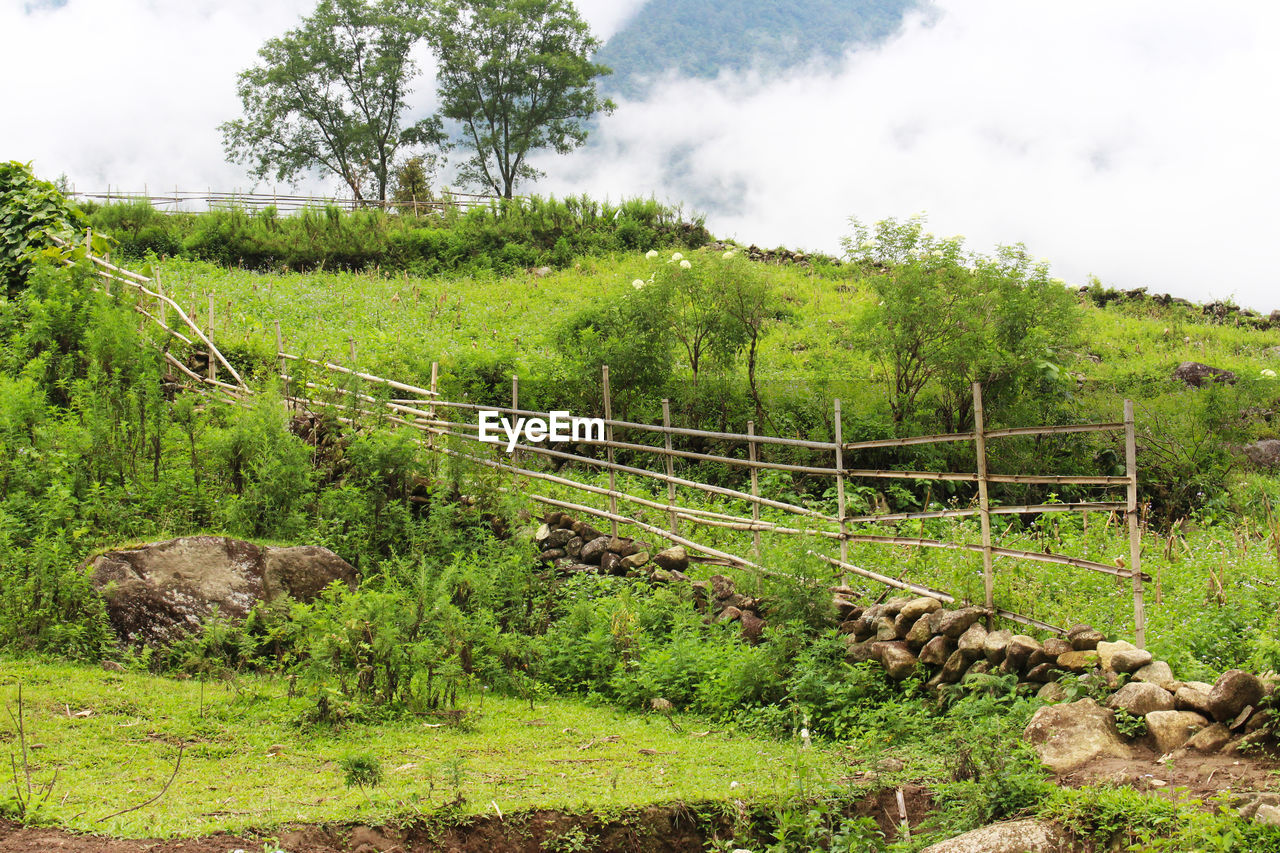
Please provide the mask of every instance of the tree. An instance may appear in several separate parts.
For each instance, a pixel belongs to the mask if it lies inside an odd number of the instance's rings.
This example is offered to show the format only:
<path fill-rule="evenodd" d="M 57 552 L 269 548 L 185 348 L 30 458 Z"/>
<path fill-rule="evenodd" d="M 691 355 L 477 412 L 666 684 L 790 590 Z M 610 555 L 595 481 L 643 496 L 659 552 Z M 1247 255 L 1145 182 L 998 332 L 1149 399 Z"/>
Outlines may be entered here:
<path fill-rule="evenodd" d="M 466 145 L 474 152 L 461 168 L 459 177 L 510 199 L 516 181 L 535 178 L 543 174 L 528 163 L 528 154 L 546 147 L 564 155 L 582 144 L 588 135 L 583 123 L 597 112 L 611 113 L 615 104 L 597 96 L 594 80 L 611 70 L 589 60 L 600 44 L 568 0 L 439 0 L 432 17 L 428 35 L 439 60 L 438 89 L 444 117 L 460 122 Z"/>
<path fill-rule="evenodd" d="M 854 235 L 841 241 L 851 259 L 864 265 L 876 304 L 863 318 L 860 340 L 880 363 L 891 388 L 889 399 L 893 422 L 900 427 L 913 421 L 924 392 L 930 391 L 943 431 L 959 432 L 973 425 L 971 383 L 979 381 L 988 386 L 987 400 L 1016 397 L 1019 391 L 1031 390 L 1071 341 L 1079 318 L 1074 301 L 1061 283 L 1049 278 L 1045 262 L 1032 262 L 1023 246 L 1001 247 L 993 258 L 965 253 L 960 238 L 940 240 L 925 232 L 920 218 L 906 221 L 885 220 L 877 224 L 874 240 L 864 225 L 853 219 Z"/>
<path fill-rule="evenodd" d="M 237 88 L 246 116 L 220 125 L 228 160 L 249 165 L 254 178 L 289 181 L 316 167 L 339 176 L 356 198 L 385 200 L 399 151 L 408 147 L 441 145 L 444 139 L 440 117 L 432 116 L 402 128 L 402 119 L 416 66 L 409 56 L 410 48 L 422 37 L 425 0 L 321 0 L 312 15 L 303 19 L 300 27 L 266 42 L 259 52 L 262 63 L 240 73 Z"/>

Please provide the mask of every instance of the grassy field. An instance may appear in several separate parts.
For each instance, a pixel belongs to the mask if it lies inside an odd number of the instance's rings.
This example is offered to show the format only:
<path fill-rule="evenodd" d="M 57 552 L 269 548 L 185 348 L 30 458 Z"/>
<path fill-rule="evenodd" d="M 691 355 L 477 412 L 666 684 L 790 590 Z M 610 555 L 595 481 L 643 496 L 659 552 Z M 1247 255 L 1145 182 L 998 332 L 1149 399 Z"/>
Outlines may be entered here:
<path fill-rule="evenodd" d="M 347 359 L 349 338 L 356 341 L 360 365 L 411 381 L 428 377 L 431 361 L 439 361 L 446 373 L 468 352 L 480 350 L 511 355 L 524 376 L 536 379 L 552 358 L 550 339 L 557 325 L 580 307 L 626 295 L 633 280 L 648 278 L 657 263 L 637 253 L 606 258 L 582 258 L 571 268 L 539 276 L 535 274 L 433 277 L 387 276 L 375 271 L 359 273 L 266 273 L 227 269 L 202 262 L 169 260 L 158 266 L 167 291 L 205 323 L 209 293 L 216 295 L 215 322 L 216 339 L 270 361 L 274 347 L 274 322 L 279 319 L 289 351 Z M 1123 383 L 1164 379 L 1180 361 L 1194 360 L 1228 368 L 1249 379 L 1280 363 L 1280 332 L 1196 321 L 1189 309 L 1146 304 L 1101 308 L 1085 304 L 1081 341 L 1073 362 L 1064 366 L 1088 382 Z M 881 382 L 880 368 L 850 337 L 870 298 L 850 270 L 829 267 L 818 270 L 790 265 L 765 267 L 786 302 L 785 316 L 764 338 L 761 357 L 761 380 L 787 382 L 825 377 L 846 382 Z"/>
<path fill-rule="evenodd" d="M 283 681 L 246 676 L 229 683 L 201 683 L 72 665 L 0 659 L 0 698 L 16 715 L 17 683 L 23 683 L 26 738 L 36 783 L 58 776 L 41 819 L 69 828 L 124 837 L 193 836 L 217 830 L 269 830 L 290 823 L 357 821 L 374 823 L 429 814 L 461 797 L 461 814 L 543 808 L 604 812 L 653 803 L 740 799 L 750 802 L 778 800 L 794 792 L 798 779 L 837 785 L 845 768 L 838 746 L 801 749 L 797 744 L 752 737 L 677 715 L 678 733 L 663 715 L 627 713 L 561 698 L 528 702 L 496 696 L 470 696 L 468 721 L 460 726 L 434 717 L 413 717 L 376 725 L 313 729 L 297 724 L 308 701 L 288 698 Z M 352 752 L 373 754 L 383 767 L 383 784 L 368 790 L 345 786 L 339 759 Z M 167 793 L 153 805 L 102 821 L 157 794 L 172 773 L 180 744 L 185 744 L 180 771 Z M 0 741 L 18 751 L 15 721 L 7 716 L 0 724 Z"/>

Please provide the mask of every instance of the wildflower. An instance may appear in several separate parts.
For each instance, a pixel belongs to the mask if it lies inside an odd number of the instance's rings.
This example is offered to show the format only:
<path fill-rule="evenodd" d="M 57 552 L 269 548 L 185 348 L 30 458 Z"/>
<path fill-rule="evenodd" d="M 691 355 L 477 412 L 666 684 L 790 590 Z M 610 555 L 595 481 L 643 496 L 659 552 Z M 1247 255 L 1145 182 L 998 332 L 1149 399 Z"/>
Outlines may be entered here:
<path fill-rule="evenodd" d="M 875 244 L 872 240 L 866 240 L 861 243 L 859 248 L 865 250 L 869 250 L 874 248 Z"/>
<path fill-rule="evenodd" d="M 637 290 L 641 289 L 645 286 L 645 282 L 640 279 L 635 279 L 632 283 L 633 288 L 637 289 Z"/>
<path fill-rule="evenodd" d="M 645 257 L 650 260 L 655 259 L 659 253 L 655 250 L 652 249 L 646 252 Z"/>
<path fill-rule="evenodd" d="M 731 249 L 724 252 L 722 256 L 725 259 L 729 259 L 735 256 L 735 251 Z"/>
<path fill-rule="evenodd" d="M 692 265 L 691 266 L 691 262 L 685 259 L 681 259 L 679 263 L 680 267 L 684 269 L 690 269 Z"/>
<path fill-rule="evenodd" d="M 674 261 L 679 261 L 683 259 L 683 255 L 679 252 L 672 253 L 671 260 Z"/>
<path fill-rule="evenodd" d="M 1262 378 L 1271 379 L 1275 379 L 1277 375 L 1276 371 L 1271 369 L 1262 369 L 1261 374 Z"/>

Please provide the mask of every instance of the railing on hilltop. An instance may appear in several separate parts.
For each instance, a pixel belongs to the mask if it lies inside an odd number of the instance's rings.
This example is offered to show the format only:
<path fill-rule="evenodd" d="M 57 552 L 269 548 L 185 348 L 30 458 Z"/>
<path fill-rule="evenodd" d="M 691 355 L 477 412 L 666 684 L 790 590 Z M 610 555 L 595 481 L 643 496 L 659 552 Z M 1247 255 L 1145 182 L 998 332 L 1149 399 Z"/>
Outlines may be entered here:
<path fill-rule="evenodd" d="M 359 199 L 348 197 L 307 195 L 290 193 L 199 190 L 193 191 L 174 190 L 155 193 L 145 187 L 141 192 L 108 187 L 105 191 L 77 191 L 73 188 L 68 194 L 72 197 L 109 203 L 142 200 L 157 208 L 168 207 L 172 212 L 202 205 L 208 210 L 234 208 L 257 211 L 272 207 L 282 213 L 331 207 L 347 210 L 379 209 L 405 213 L 423 214 L 435 211 L 487 206 L 499 200 L 496 196 L 445 190 L 421 199 L 398 200 Z"/>
<path fill-rule="evenodd" d="M 604 439 L 576 442 L 605 449 L 604 459 L 539 444 L 517 443 L 506 460 L 447 447 L 437 439 L 450 438 L 480 444 L 479 424 L 447 418 L 447 412 L 497 411 L 500 415 L 547 418 L 551 413 L 519 409 L 519 381 L 513 376 L 510 408 L 444 400 L 438 392 L 438 364 L 432 364 L 429 388 L 372 375 L 332 361 L 310 359 L 286 351 L 279 321 L 275 322 L 276 350 L 286 403 L 309 410 L 330 409 L 340 422 L 355 423 L 357 416 L 381 410 L 386 421 L 420 430 L 429 449 L 523 478 L 554 484 L 608 501 L 605 509 L 521 490 L 522 495 L 541 504 L 609 520 L 614 536 L 623 523 L 726 563 L 770 575 L 788 577 L 758 564 L 762 534 L 815 537 L 838 543 L 837 557 L 808 550 L 808 554 L 838 570 L 891 587 L 954 602 L 955 595 L 918 583 L 877 573 L 848 562 L 850 542 L 961 550 L 983 554 L 984 606 L 1002 618 L 1059 634 L 1063 628 L 996 606 L 994 558 L 1003 557 L 1080 568 L 1132 581 L 1135 639 L 1140 647 L 1145 641 L 1144 582 L 1151 580 L 1141 570 L 1141 543 L 1133 404 L 1126 400 L 1120 422 L 986 429 L 981 384 L 972 387 L 976 427 L 968 432 L 844 443 L 840 400 L 833 400 L 834 440 L 829 442 L 757 434 L 749 421 L 745 433 L 719 432 L 673 426 L 666 400 L 662 425 L 613 419 L 608 367 L 602 367 Z M 1007 548 L 994 544 L 991 531 L 992 516 L 1095 511 L 1125 514 L 1131 562 L 1113 565 L 1062 554 Z M 1123 431 L 1127 474 L 1120 476 L 990 474 L 986 442 L 1011 437 Z M 85 250 L 107 289 L 115 282 L 139 295 L 134 309 L 165 332 L 208 358 L 203 375 L 164 349 L 165 361 L 189 379 L 240 403 L 255 394 L 202 329 L 165 291 L 159 281 L 117 267 Z M 979 503 L 975 508 L 851 516 L 847 511 L 846 484 L 857 479 L 905 479 L 976 483 Z M 843 464 L 846 452 L 953 442 L 974 443 L 974 471 L 946 472 L 848 468 Z M 991 506 L 987 488 L 991 483 L 1126 487 L 1126 500 Z M 837 489 L 837 515 L 761 494 L 758 473 L 763 470 L 831 477 Z M 852 532 L 855 525 L 976 516 L 981 520 L 980 544 Z M 719 463 L 750 470 L 750 492 L 675 476 L 673 463 L 676 458 Z M 751 559 L 701 544 L 681 532 L 681 523 L 752 533 Z M 325 387 L 294 374 L 289 365 L 306 364 L 357 383 L 372 383 L 410 396 L 379 398 L 355 388 Z M 679 505 L 677 487 L 751 504 L 750 517 Z M 539 457 L 608 472 L 608 488 L 531 467 L 522 460 Z M 769 446 L 802 448 L 832 454 L 831 467 L 761 461 L 759 450 Z M 747 447 L 746 458 L 674 448 L 674 435 L 710 439 Z M 618 473 L 659 482 L 667 487 L 666 502 L 617 489 Z M 615 450 L 650 454 L 662 461 L 662 472 L 617 462 Z M 664 528 L 619 511 L 619 502 L 661 512 L 668 522 Z M 760 519 L 762 506 L 798 517 L 795 527 Z M 656 445 L 615 439 L 615 430 L 658 438 Z M 312 391 L 335 392 L 344 402 L 319 399 Z M 218 379 L 219 365 L 234 382 Z M 180 322 L 169 325 L 170 308 Z"/>

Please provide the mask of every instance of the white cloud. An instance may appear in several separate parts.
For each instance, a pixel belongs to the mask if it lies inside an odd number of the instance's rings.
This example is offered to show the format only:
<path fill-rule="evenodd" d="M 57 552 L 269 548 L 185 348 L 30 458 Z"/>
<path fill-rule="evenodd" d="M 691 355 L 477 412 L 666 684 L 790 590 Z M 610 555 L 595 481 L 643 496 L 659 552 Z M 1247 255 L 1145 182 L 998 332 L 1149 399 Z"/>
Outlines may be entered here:
<path fill-rule="evenodd" d="M 1270 104 L 1280 60 L 1266 36 L 1280 30 L 1280 5 L 1237 0 L 1207 6 L 1187 0 L 1084 1 L 1054 5 L 997 0 L 938 0 L 939 13 L 931 24 L 914 18 L 900 37 L 873 51 L 854 52 L 837 70 L 804 69 L 774 82 L 748 76 L 709 81 L 666 81 L 646 103 L 625 103 L 599 126 L 592 149 L 540 161 L 552 174 L 538 189 L 611 196 L 652 194 L 710 211 L 712 231 L 744 240 L 836 252 L 850 214 L 866 221 L 927 211 L 934 232 L 965 234 L 976 249 L 1022 240 L 1066 279 L 1081 282 L 1090 271 L 1116 286 L 1142 286 L 1200 299 L 1228 296 L 1266 311 L 1280 307 L 1271 259 L 1280 174 L 1271 161 L 1280 146 L 1280 125 Z M 25 0 L 0 0 L 0 28 L 7 40 L 0 62 L 6 117 L 0 136 L 3 157 L 33 161 L 43 176 L 66 174 L 80 186 L 247 188 L 244 170 L 224 162 L 216 125 L 239 114 L 234 75 L 252 63 L 262 41 L 293 26 L 314 0 L 255 3 L 244 0 L 71 0 L 65 7 L 24 13 Z M 584 15 L 605 38 L 639 10 L 643 0 L 584 0 Z M 414 109 L 429 110 L 434 86 L 426 75 L 415 84 Z"/>
<path fill-rule="evenodd" d="M 1204 299 L 1228 296 L 1266 311 L 1280 307 L 1271 255 L 1280 175 L 1272 161 L 1280 147 L 1280 125 L 1267 103 L 1280 60 L 1264 34 L 1277 31 L 1280 9 L 1259 3 L 1081 2 L 1055 6 L 988 0 L 943 0 L 932 24 L 913 18 L 900 37 L 874 51 L 854 52 L 837 71 L 804 70 L 770 83 L 748 76 L 706 81 L 667 80 L 645 103 L 625 103 L 601 125 L 593 148 L 574 157 L 542 161 L 553 174 L 543 185 L 551 191 L 685 199 L 709 211 L 712 231 L 767 245 L 785 244 L 836 253 L 850 214 L 867 221 L 928 211 L 932 231 L 965 234 L 976 249 L 1020 241 L 1053 261 L 1056 274 L 1079 283 L 1092 271 L 1109 283 Z"/>

